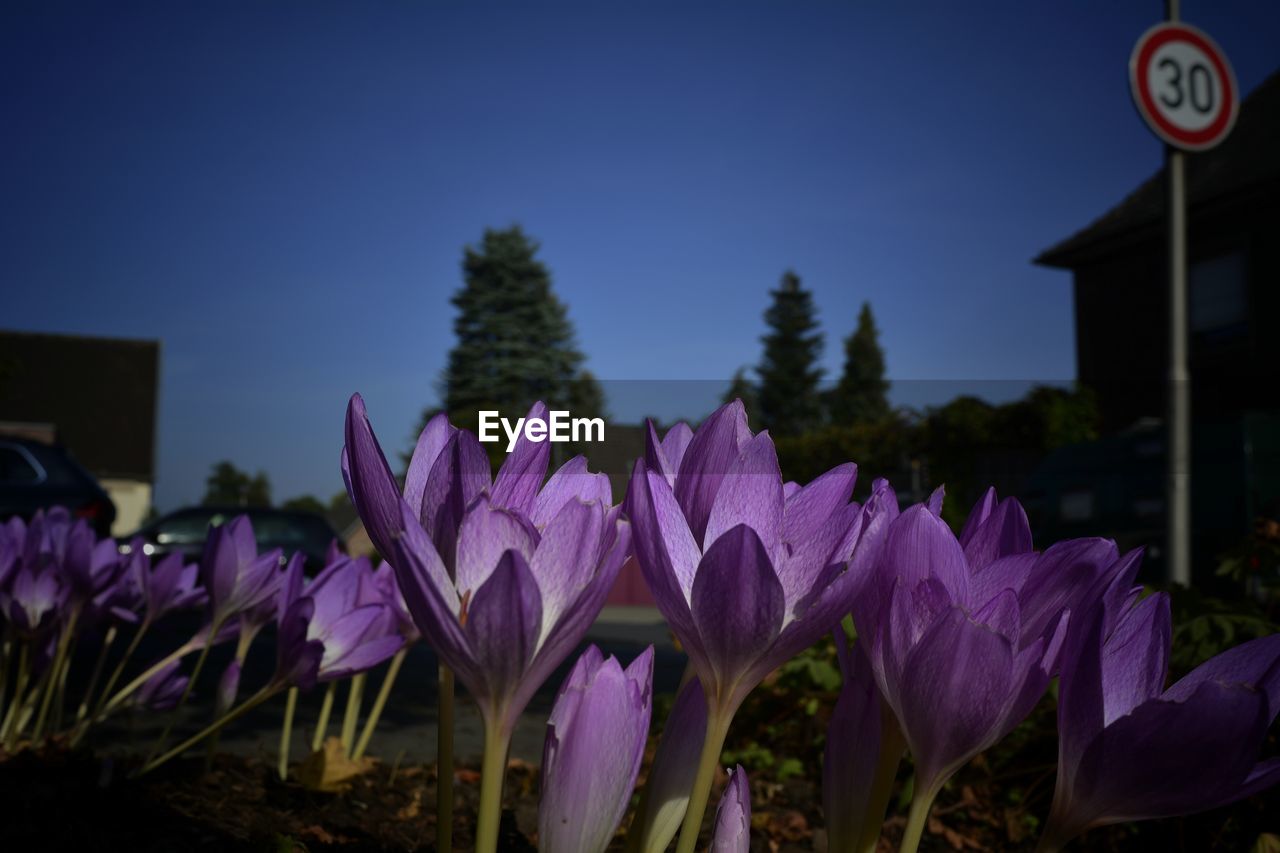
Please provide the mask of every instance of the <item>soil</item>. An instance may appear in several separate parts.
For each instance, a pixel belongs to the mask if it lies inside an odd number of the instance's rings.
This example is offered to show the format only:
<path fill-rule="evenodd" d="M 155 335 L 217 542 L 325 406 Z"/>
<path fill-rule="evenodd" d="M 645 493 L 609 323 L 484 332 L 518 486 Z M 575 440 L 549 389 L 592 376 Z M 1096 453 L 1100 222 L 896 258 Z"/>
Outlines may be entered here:
<path fill-rule="evenodd" d="M 324 793 L 305 789 L 296 779 L 280 781 L 272 764 L 251 756 L 218 755 L 209 767 L 199 756 L 175 761 L 140 779 L 128 776 L 136 761 L 62 749 L 57 744 L 0 758 L 0 850 L 83 851 L 87 850 L 174 851 L 435 851 L 435 770 L 423 765 L 397 766 L 377 763 L 342 793 Z M 1007 791 L 983 768 L 981 757 L 974 770 L 946 789 L 935 804 L 921 851 L 1032 851 L 1037 831 L 1028 816 L 1048 806 L 1041 802 L 1032 809 L 1008 803 Z M 1275 832 L 1276 794 L 1198 816 L 1096 830 L 1075 843 L 1073 850 L 1122 851 L 1249 850 L 1262 832 Z M 778 783 L 759 773 L 752 781 L 752 851 L 826 851 L 818 785 L 806 777 Z M 535 765 L 514 760 L 507 769 L 501 850 L 536 850 L 538 775 Z M 472 849 L 479 776 L 473 767 L 457 769 L 453 848 Z M 878 853 L 895 851 L 905 822 L 900 813 L 885 823 Z M 714 788 L 707 818 L 709 826 L 724 782 L 723 775 Z M 621 832 L 610 850 L 623 850 Z"/>

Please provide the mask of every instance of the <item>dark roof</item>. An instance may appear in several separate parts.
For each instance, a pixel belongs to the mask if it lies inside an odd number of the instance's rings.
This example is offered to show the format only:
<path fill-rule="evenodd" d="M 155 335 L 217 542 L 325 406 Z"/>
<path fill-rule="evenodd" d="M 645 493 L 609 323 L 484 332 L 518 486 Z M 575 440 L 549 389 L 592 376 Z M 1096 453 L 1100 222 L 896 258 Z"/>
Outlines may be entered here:
<path fill-rule="evenodd" d="M 82 464 L 98 477 L 116 477 L 154 481 L 156 414 L 160 348 L 159 341 L 115 339 L 53 334 L 0 331 L 0 422 L 54 424 L 58 441 L 68 448 Z"/>
<path fill-rule="evenodd" d="M 1259 85 L 1242 103 L 1234 129 L 1222 144 L 1206 152 L 1190 154 L 1185 160 L 1189 203 L 1192 210 L 1215 207 L 1224 202 L 1236 203 L 1263 199 L 1275 204 L 1280 188 L 1280 103 L 1280 72 L 1276 72 Z M 1164 221 L 1166 188 L 1163 168 L 1118 204 L 1084 229 L 1040 254 L 1034 263 L 1053 267 L 1074 268 L 1081 262 L 1106 253 L 1111 249 L 1159 235 Z"/>

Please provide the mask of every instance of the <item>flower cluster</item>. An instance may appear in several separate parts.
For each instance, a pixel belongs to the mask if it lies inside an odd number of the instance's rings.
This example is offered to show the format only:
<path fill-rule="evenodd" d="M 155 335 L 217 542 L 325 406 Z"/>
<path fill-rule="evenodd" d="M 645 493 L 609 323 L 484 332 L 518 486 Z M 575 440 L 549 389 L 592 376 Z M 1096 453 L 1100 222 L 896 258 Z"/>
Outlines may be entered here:
<path fill-rule="evenodd" d="M 300 559 L 259 552 L 247 517 L 212 530 L 198 567 L 96 539 L 87 525 L 59 509 L 0 526 L 0 614 L 4 629 L 0 739 L 6 748 L 62 730 L 78 741 L 99 721 L 122 708 L 172 709 L 188 700 L 212 645 L 236 640 L 236 655 L 217 683 L 214 725 L 166 752 L 166 731 L 142 768 L 146 772 L 272 696 L 288 692 L 279 772 L 287 773 L 287 743 L 298 691 L 327 685 L 313 748 L 321 749 L 337 683 L 350 685 L 341 746 L 352 758 L 361 756 L 409 646 L 422 638 L 440 658 L 438 847 L 451 847 L 453 678 L 475 699 L 484 721 L 485 743 L 476 842 L 479 851 L 496 850 L 506 759 L 514 727 L 536 691 L 578 650 L 625 561 L 634 558 L 689 663 L 626 834 L 629 851 L 695 850 L 727 736 L 744 699 L 776 668 L 826 634 L 834 633 L 843 683 L 827 732 L 822 795 L 830 850 L 875 849 L 898 765 L 910 753 L 916 776 L 901 849 L 915 851 L 937 792 L 964 765 L 1008 735 L 1058 680 L 1058 782 L 1040 848 L 1055 851 L 1082 832 L 1107 823 L 1184 814 L 1225 804 L 1280 782 L 1280 761 L 1257 759 L 1280 704 L 1280 634 L 1237 646 L 1167 687 L 1170 632 L 1169 598 L 1134 585 L 1142 556 L 1102 539 L 1075 539 L 1037 551 L 1022 506 L 989 490 L 957 535 L 942 519 L 943 492 L 905 509 L 886 480 L 873 481 L 863 504 L 853 500 L 857 466 L 844 463 L 805 485 L 784 481 L 769 433 L 751 433 L 741 402 L 728 403 L 694 430 L 681 423 L 662 436 L 651 426 L 622 503 L 615 504 L 608 479 L 577 456 L 549 475 L 550 446 L 522 436 L 495 474 L 475 435 L 437 415 L 423 429 L 402 481 L 394 475 L 357 394 L 348 405 L 340 470 L 383 565 L 332 550 L 323 570 L 308 581 Z M 653 648 L 625 665 L 590 646 L 580 653 L 560 688 L 546 728 L 537 841 L 544 851 L 603 851 L 625 821 L 653 720 Z M 751 789 L 741 767 L 731 771 L 709 830 L 713 851 L 750 850 Z M 169 613 L 202 607 L 205 623 L 187 642 L 117 687 L 144 632 Z M 275 675 L 241 701 L 242 664 L 262 627 L 275 623 Z M 69 726 L 65 674 L 79 642 L 88 637 L 101 649 L 93 677 Z M 366 672 L 390 659 L 390 667 L 358 741 L 356 727 Z M 115 635 L 132 629 L 133 639 L 99 692 Z"/>

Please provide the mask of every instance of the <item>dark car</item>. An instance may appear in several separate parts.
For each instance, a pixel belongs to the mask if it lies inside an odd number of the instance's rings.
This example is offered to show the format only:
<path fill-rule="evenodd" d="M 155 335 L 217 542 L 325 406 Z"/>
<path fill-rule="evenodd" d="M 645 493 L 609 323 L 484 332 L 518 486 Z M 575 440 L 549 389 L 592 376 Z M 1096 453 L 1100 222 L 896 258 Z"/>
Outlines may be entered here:
<path fill-rule="evenodd" d="M 142 537 L 144 550 L 157 557 L 178 551 L 193 562 L 201 557 L 209 529 L 220 525 L 239 515 L 248 515 L 260 551 L 281 548 L 286 559 L 296 552 L 304 553 L 306 570 L 310 575 L 322 567 L 328 547 L 339 538 L 325 517 L 310 512 L 252 507 L 200 507 L 182 509 L 155 519 L 130 536 L 119 538 L 123 551 L 128 551 L 136 537 Z"/>
<path fill-rule="evenodd" d="M 24 438 L 0 437 L 0 519 L 18 516 L 28 519 L 38 510 L 63 505 L 76 516 L 88 520 L 100 537 L 108 536 L 116 515 L 116 509 L 110 498 L 90 473 L 78 464 L 64 448 Z"/>

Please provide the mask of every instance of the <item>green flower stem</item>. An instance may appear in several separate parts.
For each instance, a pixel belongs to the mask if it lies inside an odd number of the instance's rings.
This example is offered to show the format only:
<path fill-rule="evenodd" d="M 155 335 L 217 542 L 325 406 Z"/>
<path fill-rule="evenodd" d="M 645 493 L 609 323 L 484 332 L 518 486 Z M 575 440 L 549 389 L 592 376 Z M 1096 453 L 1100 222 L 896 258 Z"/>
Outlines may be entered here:
<path fill-rule="evenodd" d="M 344 755 L 350 757 L 354 747 L 355 734 L 361 709 L 364 685 L 368 675 L 362 672 L 355 675 L 350 679 L 346 709 L 341 730 L 341 742 Z"/>
<path fill-rule="evenodd" d="M 328 686 L 324 696 L 311 746 L 312 752 L 316 752 L 322 749 L 327 731 L 337 685 L 337 681 L 331 681 Z"/>
<path fill-rule="evenodd" d="M 153 757 L 162 750 L 167 742 L 177 718 L 178 713 L 189 697 L 196 683 L 206 661 L 210 651 L 221 627 L 221 622 L 215 622 L 210 625 L 209 640 L 203 647 L 180 699 L 171 712 L 169 721 L 150 753 L 147 764 L 149 765 Z"/>
<path fill-rule="evenodd" d="M 878 763 L 868 801 L 864 825 L 861 829 L 856 848 L 859 853 L 875 853 L 897 773 L 906 744 L 891 710 L 881 699 L 883 725 Z"/>
<path fill-rule="evenodd" d="M 383 679 L 373 707 L 352 753 L 352 759 L 357 762 L 364 754 L 375 729 L 407 653 L 407 648 L 402 648 L 392 659 L 389 667 Z"/>
<path fill-rule="evenodd" d="M 104 687 L 94 711 L 94 718 L 102 711 L 128 663 L 150 626 L 150 619 L 143 619 L 121 658 Z"/>
<path fill-rule="evenodd" d="M 716 707 L 709 696 L 708 701 L 709 710 L 706 733 L 697 772 L 682 826 L 676 853 L 693 853 L 697 844 L 706 807 L 732 717 L 732 712 L 726 713 Z"/>
<path fill-rule="evenodd" d="M 437 851 L 452 851 L 454 761 L 453 757 L 454 737 L 454 672 L 442 662 L 439 667 L 438 720 L 437 731 Z"/>
<path fill-rule="evenodd" d="M 87 715 L 95 689 L 104 669 L 109 652 L 118 634 L 117 626 L 112 625 L 107 631 L 90 679 L 79 706 L 76 717 L 77 723 L 82 722 Z"/>
<path fill-rule="evenodd" d="M 491 724 L 487 722 L 482 770 L 480 799 L 476 835 L 476 853 L 496 853 L 502 808 L 502 797 L 511 733 L 499 723 Z M 505 714 L 500 713 L 495 715 L 501 719 Z"/>
<path fill-rule="evenodd" d="M 927 818 L 933 802 L 942 785 L 936 783 L 924 788 L 917 788 L 912 800 L 902 841 L 899 848 L 899 853 L 916 853 L 927 822 Z"/>
<path fill-rule="evenodd" d="M 24 641 L 18 645 L 18 666 L 15 684 L 15 691 L 0 728 L 0 737 L 3 741 L 7 750 L 11 752 L 16 741 L 17 718 L 21 715 L 23 706 L 27 704 L 25 695 L 30 675 L 30 644 Z"/>
<path fill-rule="evenodd" d="M 299 692 L 297 687 L 290 687 L 287 694 L 286 707 L 281 736 L 278 760 L 278 769 L 279 777 L 282 781 L 287 780 L 292 727 Z"/>
<path fill-rule="evenodd" d="M 0 650 L 0 720 L 3 720 L 6 711 L 5 703 L 12 653 L 14 645 L 7 632 Z"/>
<path fill-rule="evenodd" d="M 74 634 L 80 613 L 80 607 L 75 607 L 70 613 L 66 627 L 59 638 L 54 658 L 46 672 L 48 676 L 33 732 L 33 740 L 39 740 L 43 733 L 46 720 L 54 695 L 57 691 L 61 678 L 62 669 Z"/>
<path fill-rule="evenodd" d="M 150 759 L 134 774 L 140 776 L 153 770 L 182 753 L 205 738 L 217 732 L 278 693 L 282 689 L 282 685 L 270 684 L 260 691 L 204 729 L 158 757 Z"/>

